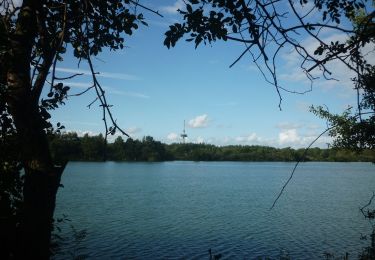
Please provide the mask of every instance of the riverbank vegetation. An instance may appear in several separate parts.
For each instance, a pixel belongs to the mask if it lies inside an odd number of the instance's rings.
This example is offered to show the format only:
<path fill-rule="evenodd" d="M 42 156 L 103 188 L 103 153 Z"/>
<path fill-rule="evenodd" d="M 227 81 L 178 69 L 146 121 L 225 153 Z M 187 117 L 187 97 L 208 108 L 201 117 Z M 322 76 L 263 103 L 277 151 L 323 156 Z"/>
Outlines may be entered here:
<path fill-rule="evenodd" d="M 103 135 L 91 136 L 87 134 L 81 137 L 74 133 L 62 133 L 51 137 L 50 145 L 53 156 L 57 159 L 76 161 L 157 161 L 183 160 L 200 161 L 293 161 L 328 161 L 333 162 L 337 161 L 344 162 L 354 161 L 371 162 L 375 162 L 375 150 L 363 150 L 359 152 L 338 148 L 325 149 L 317 148 L 312 148 L 308 150 L 305 158 L 302 158 L 305 149 L 282 148 L 254 145 L 248 146 L 240 145 L 216 146 L 211 144 L 181 143 L 166 144 L 156 140 L 152 136 L 147 136 L 140 140 L 128 138 L 126 141 L 120 136 L 116 138 L 114 142 L 106 144 Z"/>

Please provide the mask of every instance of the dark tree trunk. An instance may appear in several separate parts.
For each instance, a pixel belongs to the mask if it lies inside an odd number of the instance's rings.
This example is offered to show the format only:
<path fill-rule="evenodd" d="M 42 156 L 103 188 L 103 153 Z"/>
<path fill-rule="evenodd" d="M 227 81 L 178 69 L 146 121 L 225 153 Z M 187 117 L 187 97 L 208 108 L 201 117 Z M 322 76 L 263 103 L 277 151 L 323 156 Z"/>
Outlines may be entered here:
<path fill-rule="evenodd" d="M 19 143 L 19 148 L 25 173 L 25 178 L 23 191 L 24 199 L 21 215 L 21 222 L 18 233 L 16 259 L 49 259 L 49 250 L 56 196 L 64 166 L 60 167 L 54 166 L 51 157 L 47 137 L 45 130 L 45 123 L 40 113 L 38 103 L 32 96 L 32 88 L 30 76 L 30 63 L 32 47 L 36 36 L 36 11 L 40 6 L 40 2 L 36 0 L 24 0 L 19 14 L 15 32 L 9 36 L 10 47 L 6 63 L 7 67 L 7 76 L 8 95 L 7 102 L 16 127 Z"/>
<path fill-rule="evenodd" d="M 50 243 L 53 220 L 53 215 L 55 207 L 56 195 L 58 187 L 59 187 L 60 179 L 64 167 L 55 167 L 52 172 L 46 172 L 30 169 L 26 174 L 24 189 L 24 205 L 23 220 L 21 224 L 18 243 L 20 247 L 18 251 L 19 255 L 16 257 L 19 259 L 29 259 L 31 255 L 33 259 L 49 259 L 50 253 Z"/>

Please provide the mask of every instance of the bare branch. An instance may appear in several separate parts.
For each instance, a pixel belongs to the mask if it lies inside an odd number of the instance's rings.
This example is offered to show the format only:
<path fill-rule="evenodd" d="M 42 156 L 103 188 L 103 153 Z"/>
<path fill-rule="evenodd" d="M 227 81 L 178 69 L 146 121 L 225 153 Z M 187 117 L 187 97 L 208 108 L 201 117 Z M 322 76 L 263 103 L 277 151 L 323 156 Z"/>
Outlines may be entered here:
<path fill-rule="evenodd" d="M 232 68 L 245 54 L 251 49 L 254 44 L 253 42 L 252 44 L 246 47 L 246 48 L 241 54 L 229 67 L 230 68 Z"/>
<path fill-rule="evenodd" d="M 126 132 L 119 127 L 116 121 L 113 117 L 110 107 L 106 99 L 105 92 L 102 87 L 100 83 L 97 79 L 96 74 L 97 74 L 94 69 L 92 62 L 91 57 L 89 50 L 89 43 L 87 38 L 86 49 L 86 56 L 89 67 L 91 72 L 93 84 L 93 88 L 95 89 L 97 97 L 96 98 L 92 103 L 90 103 L 88 107 L 89 107 L 93 104 L 98 100 L 100 101 L 100 105 L 102 108 L 103 117 L 102 119 L 104 123 L 106 135 L 105 136 L 105 142 L 107 142 L 107 138 L 110 133 L 111 135 L 113 130 L 109 131 L 108 125 L 107 124 L 107 120 L 106 116 L 108 115 L 114 130 L 118 130 L 119 131 L 123 134 L 128 137 L 130 137 Z M 88 18 L 86 15 L 85 19 L 86 27 L 86 31 L 87 31 L 89 27 Z"/>
<path fill-rule="evenodd" d="M 137 1 L 129 0 L 129 2 L 133 3 L 133 4 L 142 8 L 155 14 L 161 17 L 165 17 L 158 12 L 160 11 L 156 11 L 149 8 L 141 4 Z"/>
<path fill-rule="evenodd" d="M 69 97 L 78 96 L 80 96 L 84 94 L 90 90 L 91 89 L 95 87 L 93 86 L 91 86 L 87 88 L 83 91 L 75 94 L 71 94 L 67 96 Z M 87 106 L 90 108 L 91 105 Z"/>
<path fill-rule="evenodd" d="M 333 126 L 326 129 L 317 137 L 311 142 L 307 148 L 306 147 L 302 156 L 296 163 L 291 173 L 291 174 L 286 182 L 283 186 L 281 190 L 270 208 L 271 211 L 275 206 L 277 202 L 283 193 L 286 187 L 289 183 L 293 177 L 296 170 L 296 169 L 302 160 L 303 161 L 308 151 L 313 144 L 322 136 L 327 132 L 337 126 Z"/>
<path fill-rule="evenodd" d="M 66 80 L 71 79 L 75 77 L 84 75 L 84 73 L 76 73 L 70 76 L 64 77 L 60 77 L 54 76 L 55 80 Z"/>

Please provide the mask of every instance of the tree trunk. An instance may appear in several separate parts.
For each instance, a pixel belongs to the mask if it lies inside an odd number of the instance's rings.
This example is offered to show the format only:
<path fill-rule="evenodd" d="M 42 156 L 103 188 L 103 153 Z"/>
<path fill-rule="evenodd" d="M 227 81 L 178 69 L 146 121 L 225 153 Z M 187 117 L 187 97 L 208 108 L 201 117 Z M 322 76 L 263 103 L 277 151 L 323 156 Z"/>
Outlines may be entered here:
<path fill-rule="evenodd" d="M 63 171 L 64 167 L 55 167 L 52 172 L 46 172 L 30 169 L 26 172 L 24 188 L 24 205 L 22 219 L 17 246 L 19 246 L 16 257 L 18 259 L 49 259 L 50 255 L 50 243 L 53 221 L 53 215 L 55 207 L 56 195 L 60 182 L 60 178 Z"/>
<path fill-rule="evenodd" d="M 32 47 L 36 36 L 36 11 L 38 6 L 40 6 L 40 1 L 24 0 L 19 14 L 15 32 L 9 36 L 9 40 L 10 48 L 7 54 L 7 79 L 8 93 L 7 102 L 9 106 L 9 110 L 13 118 L 17 133 L 21 158 L 25 173 L 24 187 L 23 189 L 24 201 L 21 214 L 22 218 L 18 233 L 16 258 L 19 259 L 49 259 L 50 251 L 50 242 L 57 189 L 59 187 L 61 175 L 65 165 L 61 167 L 55 167 L 51 158 L 47 137 L 45 130 L 45 121 L 42 117 L 39 110 L 38 101 L 35 102 L 32 96 L 32 83 L 30 77 L 30 63 Z"/>

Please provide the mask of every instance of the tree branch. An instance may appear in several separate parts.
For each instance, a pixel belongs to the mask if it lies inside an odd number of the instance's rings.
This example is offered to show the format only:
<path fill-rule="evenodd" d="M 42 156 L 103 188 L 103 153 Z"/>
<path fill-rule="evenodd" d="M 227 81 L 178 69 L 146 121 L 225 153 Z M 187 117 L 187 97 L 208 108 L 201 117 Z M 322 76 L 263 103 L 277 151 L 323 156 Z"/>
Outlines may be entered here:
<path fill-rule="evenodd" d="M 155 14 L 161 17 L 165 17 L 158 12 L 160 11 L 156 11 L 149 8 L 141 4 L 137 1 L 129 0 L 129 2 L 133 3 L 133 4 L 142 8 Z"/>
<path fill-rule="evenodd" d="M 270 208 L 271 211 L 275 206 L 277 202 L 283 193 L 285 189 L 293 177 L 296 170 L 296 169 L 302 160 L 304 160 L 305 156 L 306 156 L 307 152 L 314 143 L 323 135 L 327 132 L 337 126 L 332 126 L 323 131 L 322 133 L 311 142 L 307 148 L 306 147 L 302 156 L 296 163 L 291 173 L 291 174 L 286 182 L 283 186 L 281 190 Z"/>

